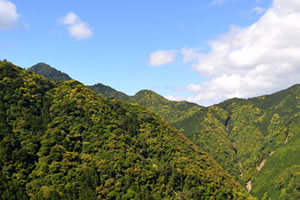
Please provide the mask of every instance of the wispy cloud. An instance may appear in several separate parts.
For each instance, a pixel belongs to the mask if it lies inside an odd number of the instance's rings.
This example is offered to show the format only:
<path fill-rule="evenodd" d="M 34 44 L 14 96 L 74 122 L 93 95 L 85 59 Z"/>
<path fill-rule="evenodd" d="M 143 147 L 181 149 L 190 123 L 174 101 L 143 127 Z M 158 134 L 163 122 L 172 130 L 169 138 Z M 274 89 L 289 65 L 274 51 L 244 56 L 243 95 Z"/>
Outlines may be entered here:
<path fill-rule="evenodd" d="M 150 57 L 148 63 L 152 66 L 159 66 L 167 64 L 170 64 L 174 62 L 176 57 L 177 51 L 173 50 L 157 50 L 159 51 L 152 52 L 150 55 Z"/>
<path fill-rule="evenodd" d="M 16 26 L 20 17 L 20 15 L 17 11 L 16 5 L 11 2 L 6 0 L 0 0 L 0 30 L 8 30 Z"/>
<path fill-rule="evenodd" d="M 60 19 L 59 18 L 59 22 L 66 25 L 70 35 L 74 38 L 78 40 L 87 39 L 91 37 L 92 37 L 93 33 L 91 29 L 88 24 L 80 19 L 75 13 L 71 12 L 70 11 L 67 15 Z"/>

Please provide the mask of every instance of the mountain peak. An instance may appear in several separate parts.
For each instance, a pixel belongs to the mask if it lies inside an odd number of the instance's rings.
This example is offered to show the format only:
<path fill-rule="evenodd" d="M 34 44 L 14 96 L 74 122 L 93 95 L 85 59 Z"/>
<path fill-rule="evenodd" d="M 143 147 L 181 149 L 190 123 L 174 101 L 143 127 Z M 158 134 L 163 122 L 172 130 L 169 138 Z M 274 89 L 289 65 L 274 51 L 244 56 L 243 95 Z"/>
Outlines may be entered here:
<path fill-rule="evenodd" d="M 135 96 L 139 96 L 148 95 L 155 96 L 163 98 L 162 96 L 151 90 L 145 89 L 138 91 L 135 95 Z"/>
<path fill-rule="evenodd" d="M 67 74 L 60 71 L 45 63 L 41 62 L 37 64 L 32 66 L 33 67 L 28 68 L 28 70 L 41 75 L 50 80 L 55 81 L 61 81 L 72 80 L 72 78 L 68 75 Z"/>

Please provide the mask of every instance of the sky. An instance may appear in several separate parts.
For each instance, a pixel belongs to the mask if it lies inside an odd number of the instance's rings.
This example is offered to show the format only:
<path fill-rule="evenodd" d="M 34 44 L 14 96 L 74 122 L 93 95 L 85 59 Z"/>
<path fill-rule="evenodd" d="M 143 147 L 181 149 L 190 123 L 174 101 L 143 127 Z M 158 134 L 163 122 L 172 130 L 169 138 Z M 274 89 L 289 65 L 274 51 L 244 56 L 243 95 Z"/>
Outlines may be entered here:
<path fill-rule="evenodd" d="M 300 0 L 150 0 L 91 0 L 87 1 L 79 0 L 53 0 L 49 1 L 29 0 L 0 0 L 0 59 L 6 59 L 23 68 L 27 68 L 40 62 L 46 63 L 59 70 L 68 74 L 73 78 L 87 85 L 102 83 L 110 86 L 129 95 L 133 95 L 141 89 L 150 89 L 171 100 L 185 100 L 197 103 L 201 105 L 211 105 L 233 97 L 246 98 L 267 94 L 289 87 L 300 82 Z"/>

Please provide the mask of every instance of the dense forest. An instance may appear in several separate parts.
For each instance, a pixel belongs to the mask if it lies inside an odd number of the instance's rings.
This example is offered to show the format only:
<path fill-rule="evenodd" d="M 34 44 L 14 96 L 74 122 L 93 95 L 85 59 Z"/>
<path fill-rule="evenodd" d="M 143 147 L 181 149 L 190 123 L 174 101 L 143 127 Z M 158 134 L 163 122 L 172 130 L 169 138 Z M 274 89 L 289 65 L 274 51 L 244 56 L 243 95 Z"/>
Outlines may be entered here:
<path fill-rule="evenodd" d="M 170 101 L 151 91 L 142 91 L 129 98 L 128 102 L 140 104 L 160 114 L 176 128 L 182 132 L 200 148 L 207 152 L 229 173 L 244 186 L 255 196 L 264 199 L 300 199 L 300 193 L 300 118 L 300 85 L 296 85 L 285 90 L 269 95 L 248 99 L 231 99 L 216 105 L 207 107 L 203 107 L 186 102 L 178 102 Z"/>
<path fill-rule="evenodd" d="M 42 74 L 42 75 L 50 80 L 57 81 L 63 81 L 72 80 L 72 78 L 68 75 L 67 74 L 60 71 L 56 69 L 51 67 L 50 65 L 43 63 L 39 63 L 33 66 L 28 69 L 29 70 L 38 74 Z"/>
<path fill-rule="evenodd" d="M 41 76 L 18 67 L 8 62 L 0 62 L 0 190 L 2 199 L 144 199 L 248 199 L 252 198 L 241 185 L 225 171 L 214 160 L 161 117 L 145 108 L 136 104 L 130 104 L 113 99 L 109 99 L 94 92 L 75 80 L 53 82 Z"/>
<path fill-rule="evenodd" d="M 170 101 L 150 90 L 142 90 L 133 96 L 129 96 L 110 87 L 100 83 L 89 87 L 96 92 L 104 95 L 110 98 L 114 98 L 142 105 L 157 113 L 182 132 L 200 148 L 207 152 L 229 173 L 255 196 L 264 199 L 300 199 L 300 128 L 300 85 L 295 85 L 285 90 L 269 95 L 248 99 L 231 99 L 216 105 L 208 107 L 204 107 L 188 102 L 182 102 Z M 54 69 L 49 66 L 47 70 L 51 71 Z M 46 74 L 40 74 L 50 79 Z"/>

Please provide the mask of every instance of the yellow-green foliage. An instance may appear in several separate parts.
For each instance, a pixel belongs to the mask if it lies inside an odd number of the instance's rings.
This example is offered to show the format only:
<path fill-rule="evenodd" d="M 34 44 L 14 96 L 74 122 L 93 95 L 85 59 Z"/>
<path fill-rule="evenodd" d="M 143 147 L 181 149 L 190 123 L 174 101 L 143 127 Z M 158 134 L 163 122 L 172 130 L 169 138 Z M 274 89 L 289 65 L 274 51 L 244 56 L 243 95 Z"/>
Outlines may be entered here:
<path fill-rule="evenodd" d="M 236 99 L 229 100 L 220 104 L 205 108 L 191 116 L 173 124 L 177 128 L 184 131 L 189 138 L 215 158 L 221 165 L 225 169 L 245 186 L 247 181 L 252 180 L 252 194 L 261 198 L 284 199 L 299 199 L 299 184 L 294 181 L 288 181 L 290 177 L 295 177 L 290 180 L 296 180 L 295 175 L 288 176 L 290 169 L 294 169 L 299 169 L 300 153 L 299 142 L 299 125 L 300 109 L 299 104 L 300 86 L 296 85 L 288 89 L 268 96 L 265 96 L 246 100 Z M 256 169 L 265 158 L 267 160 L 266 165 L 262 167 L 261 172 Z M 280 183 L 274 181 L 277 177 L 281 179 Z M 287 151 L 282 152 L 285 149 L 291 149 L 290 155 Z M 275 155 L 283 155 L 280 158 Z M 275 153 L 270 156 L 270 152 Z"/>
<path fill-rule="evenodd" d="M 290 160 L 300 160 L 299 156 L 296 158 L 288 154 L 279 153 L 284 148 L 289 148 L 293 149 L 294 155 L 300 155 L 298 139 L 299 127 L 300 122 L 296 120 L 300 117 L 300 85 L 296 85 L 288 89 L 278 92 L 274 94 L 245 100 L 235 98 L 207 108 L 185 102 L 174 102 L 166 99 L 151 91 L 145 90 L 141 91 L 134 96 L 128 96 L 109 87 L 99 84 L 90 87 L 96 92 L 111 97 L 142 105 L 157 113 L 168 121 L 176 128 L 182 132 L 202 149 L 208 152 L 222 167 L 243 184 L 246 185 L 246 181 L 252 180 L 252 193 L 257 196 L 264 199 L 299 199 L 299 186 L 293 181 L 289 181 L 289 177 L 285 171 L 290 171 L 290 169 L 297 169 L 298 163 Z M 267 160 L 266 164 L 259 173 L 256 168 L 265 158 Z M 292 162 L 288 162 L 275 156 L 279 154 Z M 272 180 L 272 176 L 276 179 L 280 176 L 280 184 Z M 157 140 L 151 140 L 151 144 L 157 142 Z M 286 164 L 284 166 L 280 165 L 282 161 Z M 276 152 L 270 157 L 270 152 Z M 20 122 L 20 127 L 24 122 Z M 273 166 L 272 169 L 267 166 Z M 296 187 L 296 191 L 290 192 L 295 189 Z"/>
<path fill-rule="evenodd" d="M 98 95 L 76 81 L 52 82 L 37 75 L 21 69 L 7 62 L 0 62 L 0 183 L 1 199 L 97 199 L 152 199 L 246 199 L 251 198 L 249 194 L 209 156 L 159 116 L 138 105 L 133 105 Z"/>

